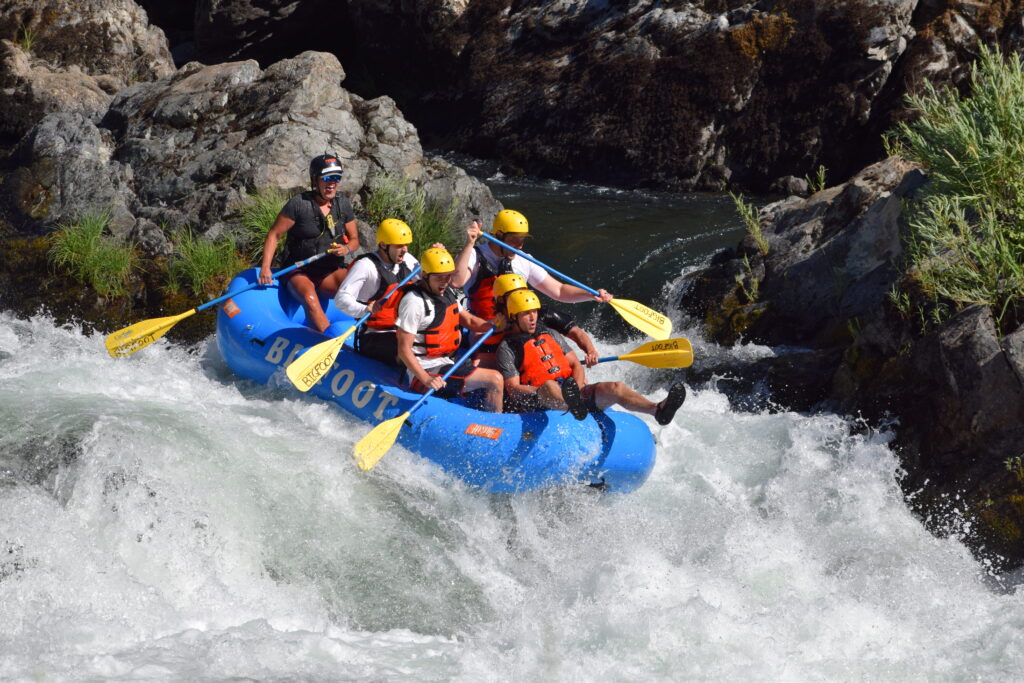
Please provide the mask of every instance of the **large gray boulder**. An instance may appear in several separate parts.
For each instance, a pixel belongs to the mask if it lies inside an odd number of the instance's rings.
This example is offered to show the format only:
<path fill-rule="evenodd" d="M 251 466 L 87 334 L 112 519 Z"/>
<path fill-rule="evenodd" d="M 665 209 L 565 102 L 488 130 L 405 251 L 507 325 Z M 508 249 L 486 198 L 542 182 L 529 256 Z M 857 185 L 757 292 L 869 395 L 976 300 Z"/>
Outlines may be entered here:
<path fill-rule="evenodd" d="M 149 24 L 146 13 L 131 0 L 86 0 L 74 3 L 73 12 L 64 0 L 0 0 L 0 148 L 9 148 L 46 114 L 57 112 L 77 113 L 96 120 L 110 103 L 112 95 L 130 83 L 157 78 L 173 73 L 174 67 L 163 31 Z"/>
<path fill-rule="evenodd" d="M 405 177 L 425 188 L 428 197 L 458 202 L 460 221 L 473 216 L 492 216 L 501 208 L 486 187 L 451 164 L 424 156 L 417 133 L 388 97 L 365 101 L 342 88 L 345 73 L 335 56 L 326 53 L 307 52 L 262 70 L 254 60 L 206 66 L 194 62 L 161 79 L 133 84 L 118 93 L 98 125 L 82 114 L 50 114 L 34 127 L 19 146 L 13 180 L 2 187 L 10 221 L 27 232 L 46 232 L 89 206 L 114 210 L 114 232 L 131 235 L 157 252 L 166 251 L 166 242 L 152 232 L 160 225 L 170 230 L 187 226 L 213 237 L 232 229 L 248 191 L 274 189 L 292 192 L 308 187 L 308 159 L 328 151 L 338 154 L 346 168 L 341 190 L 358 206 L 369 182 L 380 173 Z"/>
<path fill-rule="evenodd" d="M 693 275 L 680 305 L 705 319 L 709 337 L 729 345 L 741 337 L 758 342 L 824 348 L 849 338 L 850 326 L 860 326 L 878 315 L 901 269 L 902 202 L 924 183 L 924 175 L 914 166 L 893 157 L 866 168 L 844 184 L 819 191 L 808 198 L 791 197 L 765 206 L 758 217 L 768 253 L 748 236 L 735 252 L 718 257 L 712 267 Z"/>

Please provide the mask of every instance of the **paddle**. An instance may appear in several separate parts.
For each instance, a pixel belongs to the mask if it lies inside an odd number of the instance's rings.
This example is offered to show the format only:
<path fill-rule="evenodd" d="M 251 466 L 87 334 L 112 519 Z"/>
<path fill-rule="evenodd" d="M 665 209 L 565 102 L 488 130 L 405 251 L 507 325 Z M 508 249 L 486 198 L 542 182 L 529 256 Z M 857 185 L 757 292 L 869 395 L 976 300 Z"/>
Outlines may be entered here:
<path fill-rule="evenodd" d="M 597 363 L 619 360 L 627 360 L 651 368 L 685 368 L 691 366 L 693 361 L 693 352 L 691 344 L 688 339 L 681 337 L 667 340 L 649 342 L 626 354 L 599 358 Z"/>
<path fill-rule="evenodd" d="M 322 342 L 305 351 L 292 362 L 286 369 L 287 376 L 300 391 L 306 392 L 319 381 L 332 367 L 339 352 L 345 341 L 355 330 L 372 316 L 372 311 L 367 313 L 357 321 L 338 337 Z M 417 266 L 412 272 L 397 285 L 382 301 L 386 300 L 419 273 L 421 266 Z"/>
<path fill-rule="evenodd" d="M 147 346 L 163 336 L 172 327 L 180 321 L 241 293 L 260 286 L 257 282 L 217 298 L 179 315 L 144 320 L 110 334 L 104 342 L 110 356 L 116 358 L 129 355 Z M 275 278 L 295 270 L 326 256 L 328 252 L 324 252 L 294 264 L 275 273 Z"/>
<path fill-rule="evenodd" d="M 620 315 L 627 322 L 637 329 L 657 340 L 667 340 L 671 333 L 672 324 L 668 317 L 635 301 L 614 298 L 608 302 Z M 542 263 L 528 254 L 508 245 L 489 234 L 481 232 L 481 236 L 548 270 L 555 275 L 584 290 L 596 297 L 600 294 L 595 290 Z"/>
<path fill-rule="evenodd" d="M 436 389 L 430 389 L 407 411 L 397 417 L 384 421 L 378 425 L 355 445 L 354 454 L 358 467 L 364 471 L 370 470 L 390 448 L 393 444 L 407 418 L 417 409 L 434 393 Z M 496 329 L 492 328 L 482 335 L 454 364 L 440 379 L 445 380 L 469 358 Z"/>

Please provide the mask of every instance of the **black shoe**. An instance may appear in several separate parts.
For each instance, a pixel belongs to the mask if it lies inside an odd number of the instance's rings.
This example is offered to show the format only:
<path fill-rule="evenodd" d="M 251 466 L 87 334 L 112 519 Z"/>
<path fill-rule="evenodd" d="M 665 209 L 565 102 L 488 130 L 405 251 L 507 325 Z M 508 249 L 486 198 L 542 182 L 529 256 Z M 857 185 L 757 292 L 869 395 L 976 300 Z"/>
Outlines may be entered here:
<path fill-rule="evenodd" d="M 677 411 L 684 403 L 686 396 L 686 389 L 684 383 L 680 382 L 671 387 L 667 396 L 663 401 L 658 404 L 655 416 L 656 421 L 661 425 L 667 425 L 672 421 Z"/>
<path fill-rule="evenodd" d="M 574 378 L 570 377 L 564 380 L 561 389 L 563 398 L 568 407 L 569 411 L 576 420 L 582 420 L 586 418 L 589 413 L 581 394 L 580 389 Z"/>

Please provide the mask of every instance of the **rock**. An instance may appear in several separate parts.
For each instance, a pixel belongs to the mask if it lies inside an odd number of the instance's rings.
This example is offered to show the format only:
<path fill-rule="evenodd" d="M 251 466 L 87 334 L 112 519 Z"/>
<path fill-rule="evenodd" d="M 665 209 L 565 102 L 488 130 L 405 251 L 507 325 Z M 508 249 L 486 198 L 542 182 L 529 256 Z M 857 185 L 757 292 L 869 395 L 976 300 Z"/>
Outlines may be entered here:
<path fill-rule="evenodd" d="M 196 0 L 194 33 L 197 52 L 200 60 L 209 63 L 253 59 L 266 66 L 306 51 L 331 51 L 341 53 L 345 49 L 339 36 L 349 23 L 344 3 L 323 1 L 299 2 L 292 0 Z"/>
<path fill-rule="evenodd" d="M 797 178 L 791 175 L 787 175 L 776 179 L 769 187 L 770 192 L 783 194 L 789 196 L 794 195 L 802 197 L 808 195 L 809 187 L 807 181 L 801 178 Z"/>
<path fill-rule="evenodd" d="M 32 66 L 29 56 L 16 44 L 6 40 L 0 40 L 0 84 L 3 88 L 0 92 L 0 140 L 7 141 L 8 146 L 23 136 L 34 122 L 53 112 L 76 113 L 97 122 L 112 100 L 109 81 L 103 81 L 84 73 L 77 67 L 62 71 L 54 71 L 44 66 Z"/>
<path fill-rule="evenodd" d="M 0 188 L 4 201 L 20 219 L 15 223 L 23 227 L 36 226 L 24 232 L 46 232 L 55 225 L 73 220 L 83 213 L 93 210 L 111 210 L 116 217 L 115 225 L 123 235 L 135 224 L 127 207 L 134 201 L 129 187 L 131 172 L 113 159 L 114 147 L 109 131 L 104 131 L 80 114 L 68 113 L 47 114 L 23 139 L 15 155 L 21 163 Z"/>
<path fill-rule="evenodd" d="M 0 149 L 10 149 L 44 115 L 56 112 L 77 113 L 96 121 L 109 104 L 113 94 L 130 83 L 171 74 L 174 68 L 162 30 L 149 25 L 145 13 L 131 0 L 95 0 L 70 11 L 62 0 L 0 0 L 0 91 Z"/>
<path fill-rule="evenodd" d="M 394 101 L 388 97 L 381 97 L 367 102 L 357 98 L 352 98 L 360 119 L 366 123 L 366 133 L 361 151 L 372 163 L 368 174 L 368 180 L 383 172 L 400 169 L 403 176 L 419 180 L 423 175 L 423 152 L 416 129 L 402 117 Z"/>
<path fill-rule="evenodd" d="M 897 276 L 902 249 L 899 239 L 902 201 L 925 181 L 920 171 L 905 162 L 892 158 L 869 167 L 843 185 L 824 190 L 804 200 L 794 197 L 765 206 L 760 213 L 761 228 L 770 249 L 762 256 L 751 239 L 746 240 L 736 256 L 690 277 L 693 284 L 684 294 L 681 305 L 689 313 L 707 321 L 709 336 L 723 343 L 731 343 L 740 335 L 754 342 L 824 348 L 849 338 L 848 326 L 852 320 L 863 322 L 877 314 Z M 757 301 L 769 304 L 772 314 L 743 319 L 744 326 L 740 330 L 732 316 L 734 298 L 749 299 L 739 290 L 758 291 Z M 740 287 L 738 278 L 746 278 Z"/>
<path fill-rule="evenodd" d="M 254 60 L 206 66 L 194 62 L 161 79 L 132 85 L 117 93 L 98 125 L 79 114 L 49 114 L 21 141 L 12 182 L 0 186 L 12 222 L 24 232 L 45 232 L 89 208 L 109 208 L 113 211 L 112 228 L 118 235 L 132 235 L 149 254 L 164 254 L 168 246 L 153 234 L 152 224 L 172 231 L 187 226 L 212 237 L 231 231 L 248 190 L 276 189 L 290 192 L 308 188 L 308 160 L 329 150 L 339 155 L 345 168 L 341 189 L 358 208 L 367 182 L 379 172 L 405 177 L 423 186 L 429 198 L 456 199 L 463 219 L 478 211 L 492 216 L 501 208 L 484 185 L 449 163 L 424 157 L 416 129 L 404 119 L 390 97 L 365 101 L 340 86 L 346 75 L 335 56 L 325 53 L 307 52 L 262 70 Z"/>
<path fill-rule="evenodd" d="M 1024 326 L 1000 340 L 991 312 L 983 306 L 970 306 L 926 334 L 889 301 L 889 293 L 902 273 L 903 202 L 927 181 L 921 170 L 892 157 L 864 169 L 847 183 L 820 191 L 805 200 L 793 196 L 762 208 L 758 219 L 769 248 L 765 255 L 750 236 L 735 249 L 717 254 L 707 269 L 691 274 L 681 302 L 686 312 L 704 321 L 708 335 L 720 343 L 731 344 L 742 338 L 779 347 L 804 349 L 749 363 L 738 361 L 700 369 L 704 376 L 728 376 L 724 386 L 735 403 L 758 409 L 777 407 L 807 411 L 825 404 L 834 411 L 859 415 L 875 424 L 898 424 L 895 443 L 905 474 L 900 482 L 913 508 L 939 534 L 958 529 L 963 518 L 973 520 L 967 539 L 979 554 L 996 553 L 998 567 L 1023 563 L 1024 478 L 1005 464 L 1024 454 Z"/>
<path fill-rule="evenodd" d="M 173 246 L 162 228 L 153 222 L 145 218 L 141 218 L 135 224 L 128 236 L 130 242 L 134 243 L 145 255 L 151 258 L 158 257 L 169 257 L 173 252 Z"/>

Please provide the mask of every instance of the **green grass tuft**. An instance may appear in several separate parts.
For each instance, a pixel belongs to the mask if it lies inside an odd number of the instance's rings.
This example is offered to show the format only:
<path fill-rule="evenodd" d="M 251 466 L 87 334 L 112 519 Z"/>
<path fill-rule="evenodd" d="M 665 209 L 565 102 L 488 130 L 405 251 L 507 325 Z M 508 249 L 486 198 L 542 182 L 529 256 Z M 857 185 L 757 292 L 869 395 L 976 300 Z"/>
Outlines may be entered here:
<path fill-rule="evenodd" d="M 410 246 L 410 252 L 418 258 L 427 247 L 436 242 L 444 243 L 450 250 L 462 243 L 457 238 L 455 227 L 457 205 L 455 200 L 446 205 L 427 199 L 425 192 L 412 181 L 403 177 L 388 175 L 381 175 L 371 182 L 365 204 L 368 221 L 375 228 L 384 218 L 398 218 L 408 223 L 413 233 L 413 242 Z M 371 250 L 374 245 L 366 245 Z"/>
<path fill-rule="evenodd" d="M 36 42 L 36 36 L 33 31 L 22 23 L 19 23 L 18 37 L 17 41 L 22 50 L 30 54 Z"/>
<path fill-rule="evenodd" d="M 733 200 L 737 210 L 746 228 L 747 233 L 753 238 L 758 247 L 759 251 L 763 256 L 769 254 L 769 244 L 760 227 L 759 214 L 757 207 L 752 204 L 745 201 L 742 195 L 734 194 L 730 192 L 730 195 Z"/>
<path fill-rule="evenodd" d="M 289 197 L 285 191 L 275 188 L 250 193 L 244 202 L 241 213 L 241 223 L 247 256 L 251 262 L 259 262 L 263 252 L 263 247 L 266 236 Z M 279 240 L 277 247 L 277 253 L 283 248 L 284 240 Z"/>
<path fill-rule="evenodd" d="M 1000 53 L 983 47 L 978 61 L 971 69 L 972 92 L 964 97 L 954 90 L 926 85 L 924 93 L 907 99 L 919 116 L 912 122 L 902 123 L 885 137 L 887 148 L 900 151 L 903 157 L 922 164 L 931 182 L 909 208 L 906 241 L 911 286 L 910 303 L 919 319 L 938 324 L 968 305 L 981 304 L 990 308 L 1001 331 L 1012 330 L 1024 319 L 1024 149 L 1024 72 L 1018 55 L 1003 58 Z"/>
<path fill-rule="evenodd" d="M 245 259 L 238 251 L 233 240 L 226 235 L 214 241 L 196 235 L 190 230 L 182 230 L 175 238 L 177 250 L 167 264 L 167 287 L 172 292 L 177 292 L 186 284 L 194 294 L 213 298 L 223 291 L 234 275 L 248 266 Z"/>
<path fill-rule="evenodd" d="M 827 185 L 827 171 L 825 165 L 819 165 L 819 166 L 814 176 L 808 175 L 804 177 L 808 185 L 811 195 L 824 189 Z"/>
<path fill-rule="evenodd" d="M 49 258 L 55 266 L 71 273 L 75 279 L 90 286 L 102 297 L 121 296 L 128 294 L 131 274 L 139 262 L 134 246 L 122 244 L 105 233 L 111 215 L 109 211 L 92 211 L 82 214 L 75 222 L 61 225 L 51 237 L 51 246 L 48 253 Z"/>

